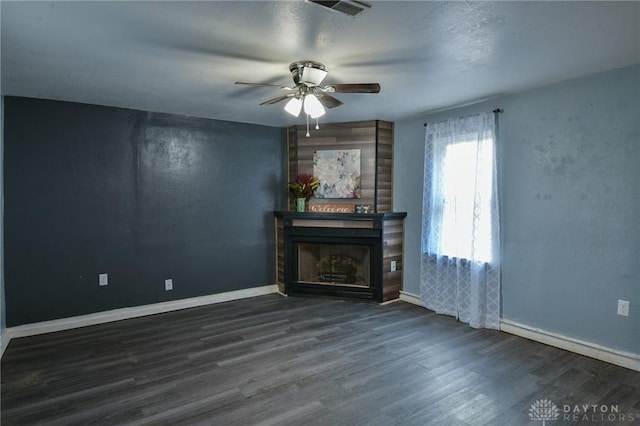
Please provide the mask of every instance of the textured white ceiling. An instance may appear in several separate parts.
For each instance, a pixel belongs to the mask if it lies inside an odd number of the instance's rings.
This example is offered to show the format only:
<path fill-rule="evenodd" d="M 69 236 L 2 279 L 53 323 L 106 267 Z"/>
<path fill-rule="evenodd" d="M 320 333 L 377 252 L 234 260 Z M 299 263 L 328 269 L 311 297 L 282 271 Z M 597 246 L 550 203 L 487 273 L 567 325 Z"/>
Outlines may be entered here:
<path fill-rule="evenodd" d="M 235 80 L 290 85 L 289 62 L 308 59 L 325 63 L 329 74 L 324 83 L 381 83 L 380 94 L 335 94 L 345 105 L 330 110 L 321 120 L 331 122 L 374 119 L 395 120 L 416 114 L 485 99 L 640 62 L 640 2 L 425 2 L 375 1 L 372 8 L 353 18 L 304 1 L 165 2 L 138 1 L 30 2 L 1 1 L 1 94 L 74 101 L 277 126 L 302 125 L 304 118 L 296 119 L 283 112 L 284 103 L 261 106 L 257 104 L 281 93 L 275 88 L 235 86 Z"/>

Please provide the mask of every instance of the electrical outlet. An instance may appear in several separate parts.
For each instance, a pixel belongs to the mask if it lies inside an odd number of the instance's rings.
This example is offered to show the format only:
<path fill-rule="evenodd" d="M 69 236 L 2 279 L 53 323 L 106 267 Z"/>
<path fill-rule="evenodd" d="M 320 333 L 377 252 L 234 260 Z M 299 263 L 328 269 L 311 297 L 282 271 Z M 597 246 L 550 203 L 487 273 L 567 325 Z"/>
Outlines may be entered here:
<path fill-rule="evenodd" d="M 173 284 L 172 279 L 166 279 L 165 282 L 165 290 L 168 291 L 173 290 Z"/>
<path fill-rule="evenodd" d="M 396 261 L 391 261 L 391 272 L 393 272 L 397 271 L 397 265 Z"/>
<path fill-rule="evenodd" d="M 108 285 L 108 274 L 104 273 L 100 273 L 102 274 L 99 274 L 99 286 L 104 286 Z"/>
<path fill-rule="evenodd" d="M 618 303 L 617 314 L 623 316 L 629 316 L 630 302 L 628 301 L 622 300 L 618 300 Z"/>

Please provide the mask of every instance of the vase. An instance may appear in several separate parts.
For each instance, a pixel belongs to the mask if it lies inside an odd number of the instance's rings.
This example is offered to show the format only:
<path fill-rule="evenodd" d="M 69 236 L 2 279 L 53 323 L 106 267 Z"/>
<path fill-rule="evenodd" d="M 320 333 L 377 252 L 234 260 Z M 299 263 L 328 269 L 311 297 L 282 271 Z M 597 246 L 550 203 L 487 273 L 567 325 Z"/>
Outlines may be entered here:
<path fill-rule="evenodd" d="M 296 212 L 304 212 L 305 210 L 305 205 L 306 199 L 304 198 L 296 198 L 295 201 Z"/>

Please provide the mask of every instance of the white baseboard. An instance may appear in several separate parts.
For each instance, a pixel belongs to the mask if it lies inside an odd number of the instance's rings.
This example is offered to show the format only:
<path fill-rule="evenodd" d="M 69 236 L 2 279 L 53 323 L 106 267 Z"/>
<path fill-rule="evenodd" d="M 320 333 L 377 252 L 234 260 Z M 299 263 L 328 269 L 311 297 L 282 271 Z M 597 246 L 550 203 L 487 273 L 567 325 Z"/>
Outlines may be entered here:
<path fill-rule="evenodd" d="M 423 307 L 425 307 L 425 306 L 420 297 L 416 295 L 409 293 L 401 291 L 400 290 L 400 295 L 399 299 L 408 303 L 416 305 Z"/>
<path fill-rule="evenodd" d="M 10 339 L 10 338 L 6 329 L 4 329 L 0 337 L 0 359 L 1 359 L 9 343 Z"/>
<path fill-rule="evenodd" d="M 276 293 L 278 289 L 276 285 L 264 286 L 216 294 L 134 307 L 117 309 L 85 315 L 17 326 L 6 329 L 2 337 L 2 352 L 13 338 L 18 338 L 100 324 L 178 310 L 235 300 Z"/>
<path fill-rule="evenodd" d="M 637 371 L 640 371 L 640 355 L 632 353 L 617 350 L 589 342 L 546 331 L 508 320 L 502 319 L 500 329 L 502 331 L 559 348 L 603 361 Z"/>
<path fill-rule="evenodd" d="M 637 371 L 640 371 L 640 355 L 617 350 L 603 346 L 539 329 L 512 321 L 503 319 L 500 326 L 501 331 L 569 351 Z M 420 297 L 410 293 L 400 292 L 400 300 L 416 305 L 424 307 Z"/>

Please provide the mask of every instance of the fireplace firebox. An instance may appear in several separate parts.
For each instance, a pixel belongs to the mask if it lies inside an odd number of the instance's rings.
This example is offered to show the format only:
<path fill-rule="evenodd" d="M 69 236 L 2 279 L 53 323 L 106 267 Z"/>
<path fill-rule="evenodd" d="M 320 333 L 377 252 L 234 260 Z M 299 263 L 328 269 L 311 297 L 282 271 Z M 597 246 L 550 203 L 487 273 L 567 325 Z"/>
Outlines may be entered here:
<path fill-rule="evenodd" d="M 276 212 L 277 237 L 278 241 L 277 259 L 278 283 L 281 291 L 288 295 L 312 294 L 373 299 L 381 302 L 398 298 L 402 282 L 402 241 L 404 213 L 358 214 L 332 214 L 310 213 Z"/>

